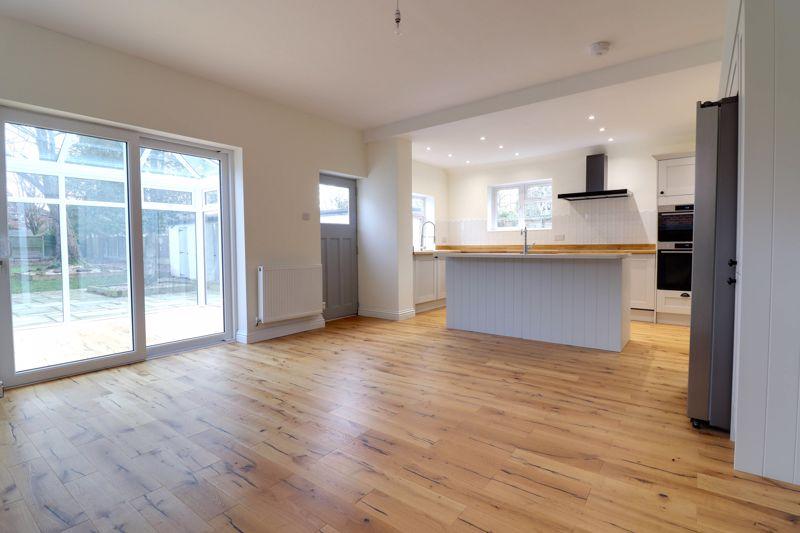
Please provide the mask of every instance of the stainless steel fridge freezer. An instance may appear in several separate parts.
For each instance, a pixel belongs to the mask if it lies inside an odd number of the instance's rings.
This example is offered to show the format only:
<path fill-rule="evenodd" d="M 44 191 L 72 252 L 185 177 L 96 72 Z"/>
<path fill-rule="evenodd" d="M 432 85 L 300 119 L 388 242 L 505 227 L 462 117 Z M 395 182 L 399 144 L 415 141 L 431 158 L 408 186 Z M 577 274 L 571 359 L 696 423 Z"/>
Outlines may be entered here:
<path fill-rule="evenodd" d="M 697 116 L 694 239 L 694 251 L 692 263 L 692 304 L 687 413 L 695 427 L 705 424 L 726 430 L 730 430 L 732 383 L 735 293 L 738 162 L 738 97 L 733 97 L 714 102 L 697 103 Z"/>

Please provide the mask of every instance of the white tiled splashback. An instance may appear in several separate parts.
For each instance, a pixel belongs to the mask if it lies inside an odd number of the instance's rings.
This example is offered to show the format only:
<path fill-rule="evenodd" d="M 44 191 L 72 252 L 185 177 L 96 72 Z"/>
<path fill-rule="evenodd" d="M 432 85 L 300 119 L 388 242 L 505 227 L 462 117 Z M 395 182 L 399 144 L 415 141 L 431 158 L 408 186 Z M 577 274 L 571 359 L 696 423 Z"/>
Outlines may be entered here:
<path fill-rule="evenodd" d="M 569 202 L 568 208 L 554 214 L 552 230 L 529 230 L 529 241 L 544 244 L 560 243 L 567 244 L 635 244 L 655 242 L 656 234 L 657 213 L 653 211 L 640 211 L 634 197 L 628 197 Z M 487 231 L 487 219 L 447 220 L 447 239 L 450 244 L 521 244 L 521 238 L 518 231 Z M 560 234 L 565 236 L 563 241 L 555 241 L 555 236 Z"/>

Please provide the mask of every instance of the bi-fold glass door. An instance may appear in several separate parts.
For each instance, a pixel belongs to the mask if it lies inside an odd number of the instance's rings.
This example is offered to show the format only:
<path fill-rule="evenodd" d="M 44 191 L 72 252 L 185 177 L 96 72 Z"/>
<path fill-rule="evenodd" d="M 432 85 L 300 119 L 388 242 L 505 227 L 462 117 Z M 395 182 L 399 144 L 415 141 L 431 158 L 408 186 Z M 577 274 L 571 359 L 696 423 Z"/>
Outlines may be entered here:
<path fill-rule="evenodd" d="M 146 139 L 131 131 L 0 108 L 0 303 L 0 378 L 7 387 L 145 359 L 148 353 L 155 354 L 230 338 L 231 322 L 227 217 L 227 161 L 223 153 Z"/>

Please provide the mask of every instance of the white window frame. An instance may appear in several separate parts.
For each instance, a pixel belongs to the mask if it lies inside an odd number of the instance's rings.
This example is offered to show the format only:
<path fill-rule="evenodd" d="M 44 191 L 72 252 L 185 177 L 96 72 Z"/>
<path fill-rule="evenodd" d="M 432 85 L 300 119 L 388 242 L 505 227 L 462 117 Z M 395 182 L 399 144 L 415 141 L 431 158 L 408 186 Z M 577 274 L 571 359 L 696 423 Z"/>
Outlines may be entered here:
<path fill-rule="evenodd" d="M 435 200 L 433 196 L 417 193 L 412 193 L 412 232 L 414 227 L 413 220 L 420 220 L 420 229 L 425 222 L 430 221 L 435 222 Z M 413 212 L 413 199 L 419 199 L 423 200 L 424 204 L 423 209 L 424 213 L 423 217 Z M 412 233 L 413 245 L 414 251 L 421 251 L 419 244 L 420 236 L 416 234 Z M 435 241 L 433 241 L 430 249 L 435 248 Z M 434 237 L 433 232 L 428 235 L 432 240 Z"/>
<path fill-rule="evenodd" d="M 505 231 L 520 231 L 525 225 L 525 204 L 526 190 L 530 187 L 550 184 L 552 191 L 552 179 L 548 178 L 515 183 L 505 184 L 489 185 L 487 194 L 488 204 L 487 230 L 500 232 Z M 496 223 L 496 198 L 497 192 L 502 189 L 517 189 L 520 198 L 518 210 L 518 223 L 516 226 L 504 227 L 498 227 Z M 528 228 L 532 231 L 543 231 L 552 229 L 552 214 L 548 225 L 542 228 Z M 550 201 L 552 206 L 553 197 L 551 193 Z"/>

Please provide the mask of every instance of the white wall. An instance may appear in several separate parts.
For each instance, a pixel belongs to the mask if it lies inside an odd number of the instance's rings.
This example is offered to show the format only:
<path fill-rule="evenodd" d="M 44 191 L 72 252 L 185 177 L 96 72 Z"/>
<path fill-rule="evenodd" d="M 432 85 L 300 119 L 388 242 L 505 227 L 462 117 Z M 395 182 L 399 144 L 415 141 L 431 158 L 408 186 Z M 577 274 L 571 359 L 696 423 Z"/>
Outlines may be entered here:
<path fill-rule="evenodd" d="M 605 150 L 608 155 L 608 188 L 629 188 L 633 193 L 632 197 L 575 202 L 553 199 L 553 230 L 537 230 L 530 232 L 529 239 L 540 244 L 560 243 L 575 244 L 626 243 L 656 243 L 656 209 L 657 163 L 652 155 L 665 153 L 694 152 L 694 142 L 690 137 L 633 145 L 612 145 Z M 449 241 L 453 244 L 521 244 L 519 231 L 488 231 L 487 224 L 488 186 L 493 185 L 549 178 L 553 180 L 553 194 L 585 191 L 585 155 L 599 152 L 594 150 L 579 150 L 546 157 L 498 165 L 454 169 L 449 171 Z M 555 241 L 556 235 L 563 235 L 563 241 Z"/>
<path fill-rule="evenodd" d="M 436 226 L 436 244 L 448 244 L 448 238 L 449 203 L 448 174 L 444 169 L 417 161 L 412 161 L 412 193 L 433 197 L 435 210 L 434 219 Z"/>
<path fill-rule="evenodd" d="M 238 265 L 246 284 L 240 298 L 240 315 L 248 318 L 238 328 L 254 330 L 252 318 L 256 315 L 255 270 L 257 265 L 278 266 L 302 266 L 320 263 L 320 233 L 317 198 L 318 177 L 321 169 L 359 176 L 366 175 L 365 149 L 359 131 L 214 83 L 54 32 L 0 17 L 0 99 L 112 122 L 236 147 L 237 178 L 241 185 L 237 193 L 244 206 L 244 212 L 239 214 L 244 240 L 243 261 Z M 301 220 L 304 212 L 312 214 L 309 221 Z"/>
<path fill-rule="evenodd" d="M 800 55 L 800 3 L 795 0 L 745 0 L 731 2 L 730 31 L 728 38 L 721 86 L 726 94 L 740 93 L 740 165 L 738 237 L 737 310 L 735 340 L 734 410 L 736 432 L 735 465 L 737 469 L 800 484 L 800 337 L 796 332 L 800 316 L 800 280 L 797 275 L 800 258 L 800 177 L 796 160 L 800 147 L 800 70 L 797 59 Z"/>
<path fill-rule="evenodd" d="M 367 144 L 368 178 L 358 182 L 359 235 L 359 315 L 399 320 L 414 317 L 411 196 L 411 141 L 400 139 L 390 139 Z"/>

